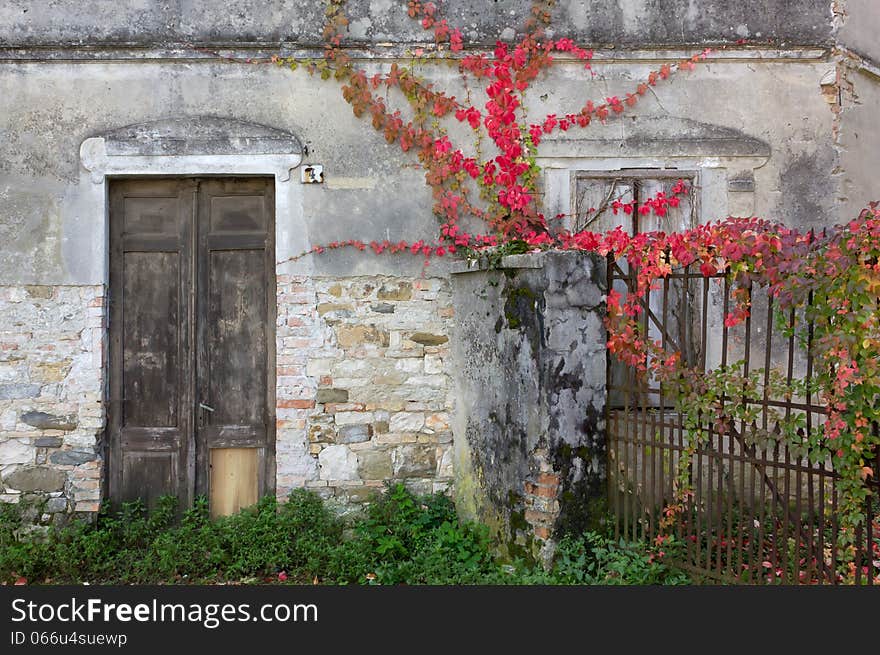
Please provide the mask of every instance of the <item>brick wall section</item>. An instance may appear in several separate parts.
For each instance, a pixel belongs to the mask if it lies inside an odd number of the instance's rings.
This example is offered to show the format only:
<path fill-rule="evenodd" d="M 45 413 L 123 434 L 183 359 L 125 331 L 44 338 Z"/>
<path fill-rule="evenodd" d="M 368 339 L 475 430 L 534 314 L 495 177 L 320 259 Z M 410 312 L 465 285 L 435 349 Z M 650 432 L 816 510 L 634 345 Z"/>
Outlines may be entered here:
<path fill-rule="evenodd" d="M 302 487 L 317 476 L 317 462 L 309 454 L 306 434 L 309 418 L 315 411 L 317 381 L 305 375 L 310 354 L 322 346 L 323 340 L 317 315 L 315 311 L 316 293 L 312 279 L 279 275 L 277 279 L 276 368 L 276 492 L 279 497 L 284 497 L 294 488 Z"/>
<path fill-rule="evenodd" d="M 558 499 L 560 488 L 560 475 L 554 471 L 549 459 L 549 453 L 544 448 L 539 448 L 532 455 L 532 466 L 538 470 L 525 480 L 523 498 L 525 520 L 532 527 L 534 535 L 540 539 L 547 540 L 551 538 L 555 524 L 559 516 L 560 506 Z"/>
<path fill-rule="evenodd" d="M 60 513 L 97 511 L 100 497 L 102 466 L 98 440 L 104 423 L 102 374 L 104 358 L 104 292 L 102 286 L 2 286 L 0 290 L 0 500 L 14 502 L 30 497 L 45 501 L 43 516 L 36 519 L 48 522 Z"/>
<path fill-rule="evenodd" d="M 276 443 L 277 493 L 282 498 L 293 488 L 305 486 L 345 504 L 361 502 L 388 480 L 402 480 L 419 493 L 446 490 L 452 480 L 452 435 L 448 417 L 452 407 L 451 384 L 447 371 L 449 360 L 449 332 L 453 313 L 447 280 L 431 278 L 418 279 L 394 277 L 308 278 L 281 275 L 278 279 L 279 293 L 277 332 L 277 439 Z"/>

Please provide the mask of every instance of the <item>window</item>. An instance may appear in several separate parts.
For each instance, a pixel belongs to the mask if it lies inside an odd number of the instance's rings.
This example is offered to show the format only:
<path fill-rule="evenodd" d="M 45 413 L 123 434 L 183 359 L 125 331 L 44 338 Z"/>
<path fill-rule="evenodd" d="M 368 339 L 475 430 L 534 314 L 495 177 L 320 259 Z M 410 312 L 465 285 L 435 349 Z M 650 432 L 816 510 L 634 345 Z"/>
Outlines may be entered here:
<path fill-rule="evenodd" d="M 693 188 L 696 178 L 694 173 L 672 170 L 639 169 L 626 171 L 596 172 L 579 172 L 575 178 L 575 204 L 576 210 L 572 226 L 575 231 L 587 229 L 601 233 L 621 225 L 630 234 L 659 230 L 667 232 L 684 230 L 696 225 L 696 209 L 692 193 L 678 195 L 677 207 L 667 206 L 661 215 L 654 210 L 642 215 L 636 209 L 661 194 L 671 198 L 673 189 L 679 180 L 684 180 L 689 189 Z M 631 206 L 632 210 L 629 214 L 623 208 L 615 209 L 615 203 Z"/>
<path fill-rule="evenodd" d="M 694 189 L 696 178 L 694 173 L 675 170 L 640 169 L 605 172 L 578 172 L 574 178 L 575 212 L 572 222 L 572 229 L 602 232 L 621 227 L 631 235 L 652 231 L 672 232 L 686 230 L 698 224 Z M 644 306 L 642 326 L 650 339 L 659 341 L 671 351 L 680 350 L 687 361 L 696 361 L 698 346 L 693 337 L 696 333 L 691 323 L 699 313 L 693 311 L 698 301 L 698 293 L 693 284 L 673 277 L 651 292 Z M 609 401 L 611 408 L 623 404 L 623 393 L 632 387 L 631 371 L 612 359 L 609 371 Z M 612 266 L 613 288 L 625 297 L 633 283 L 625 279 L 633 274 L 625 260 L 617 260 Z M 651 405 L 665 404 L 656 388 L 649 392 L 647 402 Z M 684 180 L 684 193 L 679 180 Z"/>

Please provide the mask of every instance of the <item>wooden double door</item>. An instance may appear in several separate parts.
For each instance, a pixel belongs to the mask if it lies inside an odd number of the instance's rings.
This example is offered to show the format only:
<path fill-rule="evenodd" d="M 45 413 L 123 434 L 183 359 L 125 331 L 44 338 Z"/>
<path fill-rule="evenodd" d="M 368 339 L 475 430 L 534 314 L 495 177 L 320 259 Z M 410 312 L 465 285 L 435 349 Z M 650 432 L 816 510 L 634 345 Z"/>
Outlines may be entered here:
<path fill-rule="evenodd" d="M 151 506 L 160 495 L 175 495 L 187 507 L 196 495 L 207 495 L 214 515 L 230 513 L 251 504 L 274 487 L 275 380 L 274 359 L 275 294 L 273 181 L 264 177 L 113 180 L 109 188 L 110 213 L 109 372 L 109 495 L 114 502 L 141 499 Z"/>

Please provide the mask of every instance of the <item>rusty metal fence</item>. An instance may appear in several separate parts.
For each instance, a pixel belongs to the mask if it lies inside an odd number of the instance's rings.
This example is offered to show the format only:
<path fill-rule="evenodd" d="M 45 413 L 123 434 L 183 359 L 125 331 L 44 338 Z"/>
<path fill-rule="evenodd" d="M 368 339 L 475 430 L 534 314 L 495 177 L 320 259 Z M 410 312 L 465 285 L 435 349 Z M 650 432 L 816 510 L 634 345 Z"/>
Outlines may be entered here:
<path fill-rule="evenodd" d="M 837 512 L 840 494 L 831 462 L 810 462 L 805 449 L 780 438 L 782 424 L 793 426 L 805 441 L 822 426 L 828 412 L 813 393 L 812 325 L 793 311 L 780 318 L 771 297 L 761 289 L 751 289 L 751 316 L 733 328 L 723 320 L 732 306 L 731 289 L 724 275 L 706 279 L 695 266 L 678 269 L 642 301 L 641 330 L 670 351 L 679 351 L 688 364 L 708 373 L 722 366 L 763 381 L 755 397 L 721 394 L 713 404 L 715 413 L 687 429 L 685 417 L 660 385 L 609 357 L 607 421 L 609 465 L 609 498 L 619 537 L 654 540 L 661 534 L 674 535 L 676 563 L 703 578 L 720 582 L 803 584 L 833 584 L 840 581 Z M 871 477 L 864 527 L 856 536 L 855 582 L 870 585 L 880 574 L 880 522 L 877 499 L 880 487 Z M 624 263 L 608 259 L 608 284 L 625 294 L 635 289 L 634 273 Z M 665 510 L 683 498 L 675 490 L 676 475 L 686 469 L 690 489 L 680 509 L 667 517 L 665 529 L 660 526 Z M 770 376 L 803 390 L 801 395 L 773 396 Z M 749 421 L 729 419 L 732 404 L 751 409 Z M 880 471 L 880 454 L 875 454 L 873 471 Z"/>

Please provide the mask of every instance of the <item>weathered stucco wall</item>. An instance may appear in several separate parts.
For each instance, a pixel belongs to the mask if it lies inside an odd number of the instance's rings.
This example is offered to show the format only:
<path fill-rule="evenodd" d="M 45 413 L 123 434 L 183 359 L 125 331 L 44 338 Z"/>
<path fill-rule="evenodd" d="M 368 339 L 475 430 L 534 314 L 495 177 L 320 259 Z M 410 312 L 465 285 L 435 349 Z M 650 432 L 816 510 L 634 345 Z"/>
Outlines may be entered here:
<path fill-rule="evenodd" d="M 412 235 L 416 239 L 432 236 L 436 229 L 422 175 L 408 166 L 411 162 L 366 125 L 355 120 L 340 98 L 338 86 L 308 80 L 306 75 L 265 67 L 188 64 L 156 64 L 141 60 L 117 64 L 17 64 L 0 67 L 0 114 L 4 115 L 0 191 L 5 219 L 0 222 L 0 237 L 7 246 L 0 261 L 0 278 L 12 282 L 48 284 L 98 284 L 106 281 L 105 242 L 103 207 L 93 196 L 91 176 L 80 160 L 80 146 L 86 139 L 126 125 L 165 118 L 208 115 L 243 120 L 277 128 L 297 135 L 311 152 L 305 161 L 324 164 L 327 180 L 325 185 L 301 185 L 298 170 L 287 183 L 277 185 L 276 193 L 297 194 L 297 213 L 277 218 L 283 232 L 276 248 L 291 255 L 317 244 L 339 239 Z M 373 274 L 390 270 L 402 274 L 420 275 L 422 262 L 414 258 L 371 258 L 346 253 L 332 257 L 312 258 L 290 267 L 287 272 Z"/>
<path fill-rule="evenodd" d="M 336 86 L 278 68 L 206 62 L 156 63 L 140 59 L 116 63 L 18 63 L 0 66 L 0 114 L 5 117 L 0 155 L 0 194 L 4 208 L 0 237 L 7 246 L 0 261 L 0 278 L 12 284 L 99 284 L 106 281 L 102 208 L 95 206 L 88 174 L 79 161 L 80 144 L 86 139 L 128 124 L 165 118 L 208 114 L 264 124 L 297 135 L 310 151 L 303 161 L 324 164 L 324 185 L 300 185 L 297 174 L 277 192 L 296 193 L 297 214 L 278 218 L 290 229 L 277 247 L 292 254 L 335 239 L 427 239 L 436 233 L 429 192 L 412 159 L 390 145 L 365 122 L 354 118 Z M 831 141 L 834 119 L 819 84 L 834 67 L 820 52 L 791 64 L 782 55 L 723 60 L 660 87 L 637 107 L 633 116 L 691 120 L 711 126 L 721 126 L 766 143 L 771 157 L 736 157 L 722 162 L 711 148 L 689 157 L 680 144 L 700 142 L 701 133 L 685 126 L 651 147 L 626 118 L 567 134 L 565 142 L 545 144 L 543 164 L 558 171 L 631 167 L 681 167 L 734 175 L 754 170 L 755 188 L 747 207 L 732 206 L 724 183 L 703 200 L 702 220 L 715 219 L 735 209 L 797 224 L 822 224 L 833 211 L 837 180 L 826 173 L 837 166 L 837 151 Z M 653 53 L 635 61 L 611 61 L 601 67 L 602 77 L 586 80 L 581 66 L 561 65 L 529 100 L 534 111 L 543 113 L 576 106 L 585 98 L 627 93 L 634 81 L 665 60 Z M 378 258 L 347 252 L 302 261 L 286 270 L 293 274 L 418 274 L 422 264 L 416 257 Z M 627 138 L 633 132 L 628 150 L 602 151 L 596 142 Z M 454 75 L 443 68 L 437 77 L 449 81 Z M 444 276 L 442 262 L 430 272 Z"/>
<path fill-rule="evenodd" d="M 574 253 L 506 256 L 499 270 L 469 270 L 463 265 L 453 277 L 453 295 L 456 320 L 452 338 L 457 402 L 454 421 L 456 494 L 463 513 L 488 523 L 511 548 L 522 547 L 534 555 L 542 543 L 563 531 L 578 531 L 602 517 L 595 503 L 605 497 L 605 380 L 606 370 L 605 331 L 602 320 L 606 263 L 599 257 Z"/>
<path fill-rule="evenodd" d="M 847 83 L 841 97 L 842 107 L 840 118 L 839 136 L 842 177 L 839 218 L 842 222 L 853 218 L 871 201 L 880 200 L 880 184 L 877 179 L 880 168 L 880 149 L 878 133 L 878 108 L 880 104 L 880 69 L 869 68 L 856 64 L 844 68 Z"/>
<path fill-rule="evenodd" d="M 238 0 L 226 3 L 220 12 L 211 0 L 142 0 L 120 4 L 112 0 L 66 1 L 54 2 L 51 11 L 42 11 L 28 0 L 8 0 L 0 11 L 0 42 L 40 45 L 54 44 L 135 43 L 163 44 L 189 42 L 320 43 L 324 3 L 298 0 Z M 743 0 L 739 2 L 695 0 L 559 0 L 557 14 L 563 27 L 556 30 L 591 43 L 630 45 L 700 43 L 741 38 L 784 41 L 795 44 L 828 42 L 832 28 L 830 0 Z M 492 44 L 513 21 L 515 27 L 530 14 L 531 0 L 447 0 L 439 3 L 451 24 L 462 26 L 466 41 Z M 423 31 L 405 15 L 405 4 L 392 0 L 348 0 L 353 38 L 366 43 L 425 41 Z"/>
<path fill-rule="evenodd" d="M 839 43 L 862 56 L 872 59 L 875 64 L 880 62 L 880 43 L 878 43 L 878 34 L 880 34 L 880 8 L 875 0 L 837 0 L 834 4 L 839 26 L 837 33 L 837 39 Z"/>

